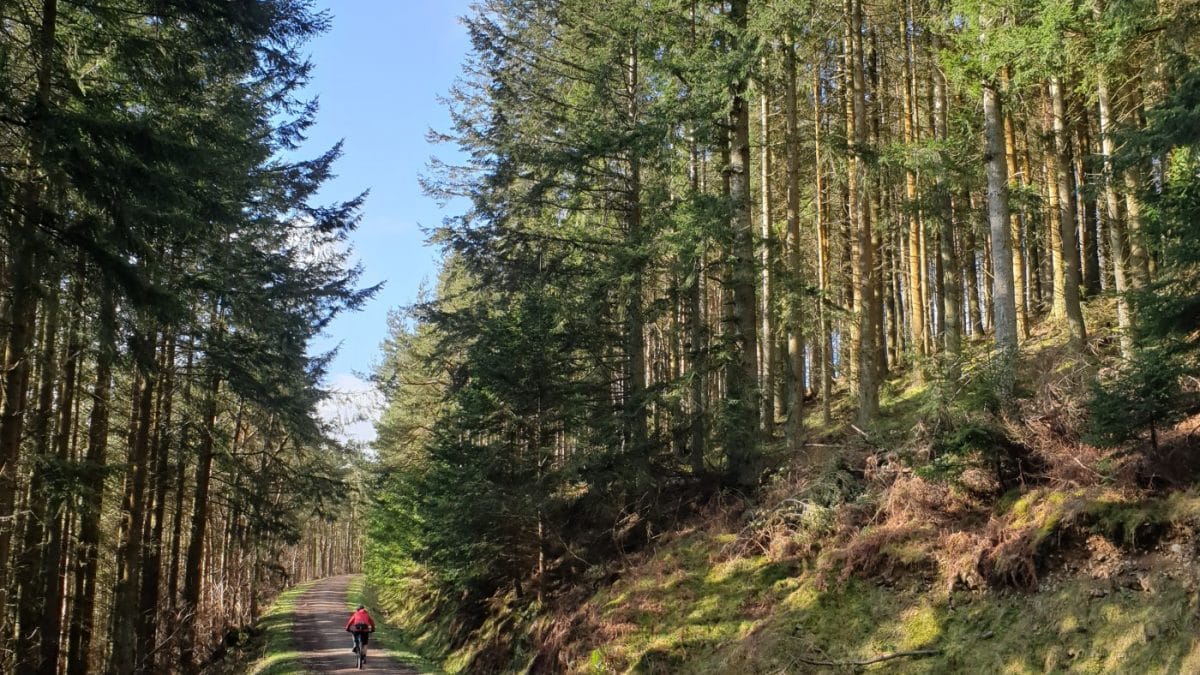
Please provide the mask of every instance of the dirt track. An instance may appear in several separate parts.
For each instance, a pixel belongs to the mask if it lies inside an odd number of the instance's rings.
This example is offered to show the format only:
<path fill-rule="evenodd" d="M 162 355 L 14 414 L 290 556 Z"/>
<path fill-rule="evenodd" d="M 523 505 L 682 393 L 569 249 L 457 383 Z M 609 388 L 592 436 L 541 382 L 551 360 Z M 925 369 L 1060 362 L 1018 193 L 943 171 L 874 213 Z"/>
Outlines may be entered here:
<path fill-rule="evenodd" d="M 293 632 L 293 644 L 303 655 L 302 665 L 310 673 L 347 673 L 358 672 L 354 655 L 351 651 L 352 639 L 344 630 L 344 625 L 349 616 L 346 599 L 350 575 L 321 580 L 301 596 L 296 605 Z M 417 671 L 386 657 L 380 643 L 372 636 L 367 664 L 364 672 L 399 673 L 406 675 L 418 675 Z"/>

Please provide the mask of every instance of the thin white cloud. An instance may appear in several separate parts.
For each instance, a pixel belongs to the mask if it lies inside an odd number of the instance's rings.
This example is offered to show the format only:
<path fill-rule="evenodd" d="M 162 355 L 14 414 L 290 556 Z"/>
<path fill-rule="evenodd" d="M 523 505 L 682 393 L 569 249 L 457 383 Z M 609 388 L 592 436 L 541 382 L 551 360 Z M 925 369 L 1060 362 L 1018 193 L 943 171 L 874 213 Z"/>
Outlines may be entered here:
<path fill-rule="evenodd" d="M 329 377 L 328 388 L 331 395 L 319 405 L 318 412 L 322 419 L 333 427 L 335 436 L 342 440 L 364 444 L 369 447 L 376 438 L 374 424 L 378 419 L 384 403 L 382 394 L 372 384 L 350 373 L 336 373 Z"/>

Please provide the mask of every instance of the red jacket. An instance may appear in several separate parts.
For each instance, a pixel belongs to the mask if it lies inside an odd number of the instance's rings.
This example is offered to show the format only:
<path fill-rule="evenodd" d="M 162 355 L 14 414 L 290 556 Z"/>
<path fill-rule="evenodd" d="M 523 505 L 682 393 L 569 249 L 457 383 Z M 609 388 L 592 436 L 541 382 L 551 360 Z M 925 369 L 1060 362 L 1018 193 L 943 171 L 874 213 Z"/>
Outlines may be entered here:
<path fill-rule="evenodd" d="M 369 625 L 372 631 L 376 628 L 373 620 L 365 609 L 354 611 L 347 623 L 345 629 L 349 631 L 357 624 L 365 624 Z"/>

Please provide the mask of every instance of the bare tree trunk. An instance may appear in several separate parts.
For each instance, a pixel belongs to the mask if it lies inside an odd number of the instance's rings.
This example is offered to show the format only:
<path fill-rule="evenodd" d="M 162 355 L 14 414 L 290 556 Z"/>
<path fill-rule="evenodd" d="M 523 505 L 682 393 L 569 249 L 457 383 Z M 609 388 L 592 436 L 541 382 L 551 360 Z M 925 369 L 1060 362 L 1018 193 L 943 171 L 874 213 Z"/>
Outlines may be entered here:
<path fill-rule="evenodd" d="M 1099 256 L 1098 223 L 1099 218 L 1095 194 L 1084 188 L 1086 180 L 1084 157 L 1091 152 L 1092 143 L 1090 134 L 1088 116 L 1085 108 L 1076 126 L 1076 143 L 1077 149 L 1074 159 L 1074 167 L 1079 229 L 1079 246 L 1082 258 L 1082 291 L 1085 297 L 1093 296 L 1102 290 L 1102 285 Z"/>
<path fill-rule="evenodd" d="M 1011 386 L 1013 363 L 1018 348 L 1014 282 L 1009 223 L 1010 217 L 1008 202 L 1004 134 L 1000 103 L 994 83 L 985 80 L 983 84 L 983 105 L 986 143 L 988 215 L 993 263 L 993 290 L 995 342 L 1002 359 L 1009 361 L 1007 383 Z"/>
<path fill-rule="evenodd" d="M 53 664 L 41 662 L 41 617 L 49 611 L 45 583 L 41 576 L 44 572 L 43 548 L 51 517 L 46 478 L 53 471 L 52 430 L 55 381 L 58 376 L 57 343 L 59 308 L 58 294 L 59 276 L 55 274 L 51 277 L 45 303 L 41 345 L 42 356 L 37 397 L 37 413 L 31 426 L 34 445 L 29 491 L 31 495 L 22 546 L 16 558 L 15 577 L 18 601 L 18 645 L 30 657 L 17 659 L 16 672 L 20 675 L 31 675 L 53 668 Z"/>
<path fill-rule="evenodd" d="M 980 297 L 979 268 L 977 254 L 979 245 L 974 227 L 969 223 L 966 227 L 961 228 L 964 245 L 961 254 L 961 264 L 964 277 L 967 296 L 967 303 L 968 321 L 972 334 L 981 336 L 984 332 L 983 317 L 980 305 Z M 974 212 L 973 208 L 969 211 Z"/>
<path fill-rule="evenodd" d="M 123 536 L 118 551 L 119 569 L 113 606 L 112 625 L 112 651 L 107 670 L 114 675 L 141 671 L 139 661 L 142 654 L 137 640 L 139 587 L 146 506 L 145 499 L 150 432 L 152 427 L 155 386 L 155 357 L 156 331 L 148 330 L 135 335 L 132 341 L 132 351 L 137 371 L 135 378 L 136 425 L 129 451 L 126 489 L 122 510 L 121 532 Z"/>
<path fill-rule="evenodd" d="M 961 281 L 959 277 L 959 264 L 955 249 L 955 206 L 948 188 L 939 177 L 937 189 L 942 206 L 940 217 L 939 253 L 943 278 L 941 284 L 942 345 L 944 349 L 943 366 L 948 380 L 957 380 L 961 373 L 961 336 L 962 312 Z M 945 140 L 948 135 L 946 84 L 939 70 L 934 69 L 933 83 L 934 93 L 934 125 L 936 137 Z M 932 47 L 937 50 L 939 46 L 935 35 Z"/>
<path fill-rule="evenodd" d="M 732 238 L 732 258 L 729 283 L 732 297 L 725 319 L 732 338 L 733 359 L 726 369 L 726 397 L 736 409 L 726 433 L 727 475 L 732 484 L 747 485 L 757 481 L 757 459 L 760 429 L 757 348 L 758 343 L 756 286 L 757 276 L 751 216 L 749 109 L 746 93 L 748 84 L 745 76 L 740 76 L 731 86 L 728 183 L 732 211 L 730 223 Z M 736 35 L 733 48 L 738 49 L 748 27 L 748 0 L 731 0 L 730 15 Z"/>
<path fill-rule="evenodd" d="M 209 518 L 209 491 L 214 454 L 215 426 L 217 411 L 217 399 L 221 381 L 214 364 L 210 364 L 211 370 L 204 395 L 201 437 L 197 463 L 191 525 L 186 557 L 184 583 L 181 601 L 182 615 L 180 625 L 180 638 L 181 642 L 180 667 L 183 672 L 190 674 L 198 671 L 194 653 L 196 640 L 196 613 L 199 607 L 203 584 L 204 562 L 204 544 Z"/>
<path fill-rule="evenodd" d="M 84 675 L 92 670 L 89 662 L 94 631 L 101 511 L 104 493 L 104 476 L 106 461 L 111 403 L 109 399 L 115 350 L 115 312 L 113 290 L 107 282 L 103 282 L 102 295 L 100 301 L 98 353 L 96 363 L 91 415 L 89 425 L 87 454 L 81 469 L 82 483 L 87 489 L 81 500 L 80 520 L 75 591 L 75 606 L 72 616 L 69 639 L 68 671 L 69 675 Z"/>
<path fill-rule="evenodd" d="M 50 536 L 42 562 L 42 596 L 47 598 L 46 608 L 40 618 L 41 656 L 42 663 L 57 665 L 61 650 L 67 566 L 64 556 L 69 523 L 64 497 L 59 497 L 51 503 L 52 518 Z M 77 395 L 79 366 L 83 349 L 80 327 L 84 292 L 83 269 L 73 284 L 73 296 L 70 308 L 71 319 L 67 332 L 67 347 L 64 356 L 64 373 L 59 395 L 58 424 L 54 440 L 56 457 L 61 466 L 67 466 L 71 460 L 73 432 L 77 432 Z"/>
<path fill-rule="evenodd" d="M 1026 265 L 1023 246 L 1022 219 L 1020 213 L 1012 212 L 1010 218 L 1011 243 L 1013 254 L 1013 275 L 1016 303 L 1018 333 L 1020 337 L 1029 337 L 1029 322 L 1025 283 Z M 1010 182 L 1025 181 L 1018 177 L 1014 127 L 1011 114 L 1005 109 L 1004 117 L 1005 149 L 1007 174 Z M 1003 69 L 1002 74 L 1002 91 L 1008 92 L 1008 69 Z"/>
<path fill-rule="evenodd" d="M 1101 72 L 1097 85 L 1101 147 L 1104 164 L 1104 195 L 1109 238 L 1109 257 L 1113 271 L 1122 357 L 1129 359 L 1132 353 L 1131 319 L 1127 294 L 1129 287 L 1127 268 L 1128 258 L 1125 227 L 1122 219 L 1121 206 L 1115 181 L 1112 159 L 1114 148 L 1112 129 L 1112 118 L 1107 78 Z M 1094 11 L 1097 15 L 1102 11 L 1098 6 Z"/>
<path fill-rule="evenodd" d="M 184 498 L 188 463 L 186 458 L 190 450 L 192 423 L 190 419 L 185 419 L 182 426 L 176 465 L 170 560 L 168 567 L 167 593 L 169 621 L 179 622 L 179 582 L 184 515 Z M 191 416 L 193 371 L 195 352 L 193 339 L 189 338 L 184 367 L 182 402 L 186 416 Z"/>
<path fill-rule="evenodd" d="M 35 43 L 37 84 L 34 103 L 28 126 L 29 169 L 22 187 L 21 204 L 23 212 L 4 234 L 9 251 L 6 286 L 10 291 L 6 314 L 0 317 L 7 325 L 0 382 L 3 398 L 0 404 L 0 647 L 9 655 L 12 630 L 8 608 L 10 576 L 9 556 L 14 535 L 18 461 L 26 414 L 26 399 L 30 367 L 30 353 L 35 332 L 38 289 L 38 231 L 43 225 L 44 180 L 39 165 L 43 158 L 50 106 L 50 90 L 57 22 L 57 0 L 42 0 L 41 19 Z"/>
<path fill-rule="evenodd" d="M 771 165 L 769 122 L 769 98 L 764 84 L 760 96 L 759 134 L 760 152 L 760 264 L 761 268 L 760 331 L 759 341 L 761 409 L 760 413 L 765 437 L 770 440 L 775 434 L 775 366 L 776 360 L 775 348 L 776 342 L 773 310 L 775 239 L 771 223 L 773 194 L 770 183 Z"/>
<path fill-rule="evenodd" d="M 785 60 L 784 92 L 787 183 L 786 204 L 789 295 L 788 301 L 787 338 L 789 371 L 788 376 L 787 447 L 791 453 L 800 453 L 803 443 L 803 406 L 805 390 L 804 347 L 801 325 L 803 321 L 802 272 L 799 201 L 800 194 L 797 81 L 795 46 L 790 39 L 785 46 Z M 818 165 L 816 172 L 819 177 L 821 171 Z M 821 180 L 817 177 L 818 191 Z"/>
<path fill-rule="evenodd" d="M 823 423 L 827 424 L 831 422 L 833 363 L 832 331 L 826 305 L 830 298 L 829 263 L 830 252 L 829 233 L 829 220 L 826 216 L 828 202 L 825 196 L 824 170 L 822 162 L 822 147 L 821 80 L 819 69 L 814 68 L 813 81 L 814 139 L 815 200 L 814 204 L 817 235 L 818 315 L 820 374 L 820 389 Z"/>
<path fill-rule="evenodd" d="M 924 296 L 923 231 L 917 205 L 917 179 L 915 170 L 911 167 L 905 167 L 905 200 L 904 217 L 908 225 L 908 272 L 909 324 L 912 347 L 922 354 L 927 353 L 927 327 L 926 320 L 927 304 Z M 901 33 L 903 37 L 905 82 L 903 88 L 903 132 L 905 145 L 911 147 L 918 141 L 918 130 L 916 124 L 916 91 L 915 54 L 910 26 L 912 22 L 912 2 L 906 2 L 906 17 L 901 23 Z M 913 371 L 917 379 L 921 377 L 920 367 Z"/>
<path fill-rule="evenodd" d="M 159 371 L 163 374 L 162 385 L 158 388 L 159 400 L 156 407 L 154 439 L 151 446 L 153 458 L 153 500 L 152 525 L 147 538 L 141 573 L 141 595 L 139 601 L 138 641 L 142 646 L 142 659 L 154 659 L 157 647 L 157 629 L 163 622 L 164 617 L 160 611 L 160 585 L 163 559 L 162 550 L 167 497 L 170 476 L 169 465 L 173 416 L 175 336 L 164 334 L 164 343 L 161 350 L 162 356 Z M 155 660 L 144 661 L 143 668 L 155 670 Z"/>
<path fill-rule="evenodd" d="M 688 349 L 692 370 L 689 386 L 690 444 L 690 463 L 694 476 L 705 473 L 706 432 L 705 428 L 706 410 L 707 350 L 703 317 L 702 280 L 704 271 L 702 246 L 697 245 L 692 253 L 692 270 L 687 289 L 687 307 L 686 317 L 689 345 Z M 688 165 L 690 188 L 694 194 L 699 191 L 699 169 L 694 138 L 689 133 L 689 161 Z"/>
<path fill-rule="evenodd" d="M 848 196 L 855 227 L 852 249 L 855 292 L 858 299 L 858 315 L 854 321 L 851 336 L 851 349 L 858 366 L 857 371 L 858 423 L 864 426 L 873 422 L 879 415 L 879 403 L 878 399 L 879 375 L 875 344 L 875 294 L 872 226 L 863 187 L 871 183 L 865 179 L 868 167 L 862 157 L 867 143 L 862 37 L 861 33 L 862 17 L 860 0 L 846 0 L 844 7 L 846 14 L 846 65 L 850 86 L 847 110 L 847 131 L 852 140 L 848 162 Z"/>
<path fill-rule="evenodd" d="M 1080 275 L 1078 249 L 1075 234 L 1076 230 L 1074 202 L 1070 184 L 1070 152 L 1066 133 L 1061 85 L 1057 76 L 1051 76 L 1049 86 L 1053 115 L 1055 184 L 1058 194 L 1064 278 L 1062 285 L 1065 314 L 1070 342 L 1078 349 L 1082 349 L 1086 339 L 1086 334 L 1080 301 Z"/>
<path fill-rule="evenodd" d="M 1141 209 L 1138 194 L 1141 188 L 1141 168 L 1136 165 L 1130 165 L 1122 170 L 1122 181 L 1124 186 L 1126 221 L 1126 231 L 1128 242 L 1128 281 L 1132 289 L 1141 289 L 1148 285 L 1151 279 L 1150 258 L 1145 246 Z M 1137 125 L 1137 107 L 1141 104 L 1142 92 L 1138 83 L 1135 79 L 1127 84 L 1129 91 L 1125 98 L 1130 99 L 1125 107 L 1126 111 L 1125 115 L 1127 123 Z"/>
<path fill-rule="evenodd" d="M 627 157 L 628 173 L 625 188 L 626 237 L 628 246 L 635 252 L 634 269 L 627 299 L 626 361 L 627 367 L 626 378 L 630 386 L 625 399 L 626 435 L 639 462 L 647 450 L 647 422 L 645 318 L 643 308 L 643 255 L 641 251 L 643 232 L 641 160 L 636 149 L 631 149 Z M 627 100 L 626 111 L 626 122 L 632 128 L 637 126 L 640 115 L 639 105 L 640 79 L 636 47 L 628 52 L 624 74 Z"/>

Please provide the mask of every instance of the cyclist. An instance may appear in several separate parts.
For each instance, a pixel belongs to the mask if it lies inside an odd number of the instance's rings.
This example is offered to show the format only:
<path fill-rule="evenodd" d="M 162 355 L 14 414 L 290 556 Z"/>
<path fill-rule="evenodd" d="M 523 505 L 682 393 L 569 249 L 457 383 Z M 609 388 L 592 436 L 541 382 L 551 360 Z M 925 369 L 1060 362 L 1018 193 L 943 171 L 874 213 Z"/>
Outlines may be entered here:
<path fill-rule="evenodd" d="M 357 609 L 350 617 L 346 624 L 345 629 L 347 632 L 351 632 L 354 638 L 354 645 L 351 652 L 358 653 L 360 644 L 367 645 L 369 634 L 375 630 L 375 623 L 364 606 L 360 604 Z"/>

